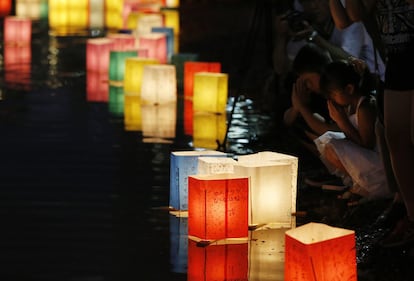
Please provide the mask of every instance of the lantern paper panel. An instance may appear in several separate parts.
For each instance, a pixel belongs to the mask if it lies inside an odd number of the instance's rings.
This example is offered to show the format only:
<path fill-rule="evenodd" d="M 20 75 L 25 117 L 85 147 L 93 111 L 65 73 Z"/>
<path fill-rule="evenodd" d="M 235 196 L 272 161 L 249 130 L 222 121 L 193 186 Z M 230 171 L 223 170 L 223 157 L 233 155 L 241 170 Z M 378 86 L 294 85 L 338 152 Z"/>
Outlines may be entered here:
<path fill-rule="evenodd" d="M 136 38 L 135 36 L 131 34 L 121 33 L 110 33 L 105 37 L 111 39 L 113 42 L 112 50 L 117 51 L 137 51 L 137 45 Z"/>
<path fill-rule="evenodd" d="M 138 38 L 138 42 L 139 48 L 147 49 L 148 51 L 148 57 L 157 59 L 161 64 L 166 64 L 168 60 L 167 57 L 167 39 L 166 34 L 162 33 L 151 33 L 142 35 Z"/>
<path fill-rule="evenodd" d="M 91 38 L 87 39 L 86 46 L 86 71 L 93 71 L 108 74 L 109 68 L 110 56 L 110 52 L 113 47 L 113 40 L 106 38 Z"/>
<path fill-rule="evenodd" d="M 267 229 L 269 228 L 260 228 L 253 231 L 249 231 L 249 273 L 248 271 L 249 281 L 263 281 L 284 280 L 284 274 L 285 236 L 285 232 L 290 228 Z"/>
<path fill-rule="evenodd" d="M 223 152 L 211 150 L 196 150 L 194 151 L 177 151 L 171 152 L 170 157 L 170 192 L 169 203 L 170 207 L 174 210 L 181 211 L 188 211 L 188 176 L 197 174 L 198 167 L 198 157 L 202 156 L 215 157 L 227 157 L 227 154 Z"/>
<path fill-rule="evenodd" d="M 139 15 L 137 21 L 137 25 L 135 29 L 136 34 L 135 36 L 140 40 L 141 36 L 150 34 L 152 32 L 152 28 L 157 27 L 163 27 L 165 26 L 164 21 L 164 15 L 159 12 L 139 12 Z"/>
<path fill-rule="evenodd" d="M 171 140 L 175 138 L 176 134 L 176 124 L 177 106 L 176 102 L 172 102 L 156 105 L 151 105 L 141 104 L 142 127 L 142 131 L 143 137 L 147 138 L 148 137 L 158 139 Z"/>
<path fill-rule="evenodd" d="M 104 1 L 102 0 L 89 0 L 89 27 L 92 28 L 104 28 L 105 26 L 105 10 Z"/>
<path fill-rule="evenodd" d="M 194 112 L 193 115 L 192 129 L 193 133 L 193 146 L 197 148 L 212 149 L 218 149 L 219 144 L 222 144 L 226 134 L 227 126 L 226 121 L 228 117 L 224 114 L 218 114 L 206 112 Z"/>
<path fill-rule="evenodd" d="M 32 19 L 32 20 L 47 19 L 48 13 L 48 0 L 17 0 L 16 3 L 16 16 L 22 17 L 26 17 Z"/>
<path fill-rule="evenodd" d="M 222 73 L 203 72 L 199 72 L 194 74 L 193 97 L 193 107 L 194 111 L 208 112 L 217 113 L 225 113 L 226 109 L 228 94 L 228 74 Z"/>
<path fill-rule="evenodd" d="M 128 57 L 138 57 L 138 50 L 122 51 L 111 50 L 110 52 L 109 71 L 109 79 L 110 83 L 122 86 L 123 84 L 125 69 L 125 62 Z"/>
<path fill-rule="evenodd" d="M 123 87 L 121 86 L 117 86 L 109 85 L 109 86 L 108 108 L 111 115 L 117 117 L 123 117 L 124 115 L 124 94 Z"/>
<path fill-rule="evenodd" d="M 89 27 L 89 0 L 79 0 L 75 1 L 71 0 L 49 0 L 49 28 L 57 32 L 65 34 L 82 32 L 86 31 Z"/>
<path fill-rule="evenodd" d="M 32 21 L 30 18 L 26 17 L 11 16 L 7 16 L 4 20 L 4 37 L 3 39 L 5 44 L 24 45 L 31 45 L 32 29 Z"/>
<path fill-rule="evenodd" d="M 352 230 L 334 227 L 324 224 L 312 222 L 285 232 L 285 269 L 284 271 L 285 281 L 302 281 L 316 280 L 321 281 L 344 280 L 357 281 L 357 271 L 355 237 L 355 232 Z"/>
<path fill-rule="evenodd" d="M 249 227 L 256 227 L 264 224 L 270 228 L 277 228 L 279 227 L 290 228 L 294 226 L 295 222 L 292 215 L 296 209 L 296 202 L 292 198 L 296 192 L 292 184 L 292 180 L 291 167 L 289 163 L 280 163 L 259 162 L 255 163 L 240 163 L 234 166 L 234 173 L 238 175 L 250 176 L 249 193 Z"/>
<path fill-rule="evenodd" d="M 10 15 L 12 11 L 12 0 L 3 0 L 1 1 L 0 2 L 0 17 L 4 17 Z"/>
<path fill-rule="evenodd" d="M 111 30 L 118 30 L 123 28 L 123 16 L 124 4 L 125 0 L 105 0 L 105 19 L 106 27 Z"/>
<path fill-rule="evenodd" d="M 153 27 L 151 33 L 160 33 L 165 34 L 166 38 L 166 43 L 167 57 L 167 61 L 165 62 L 169 63 L 171 60 L 171 58 L 174 53 L 174 31 L 172 28 L 166 27 Z"/>
<path fill-rule="evenodd" d="M 178 273 L 187 273 L 188 247 L 188 217 L 179 217 L 172 215 L 169 216 L 170 242 L 170 257 L 171 271 Z"/>
<path fill-rule="evenodd" d="M 178 53 L 174 51 L 174 52 L 171 57 L 170 63 L 176 67 L 177 83 L 178 90 L 181 91 L 184 89 L 184 66 L 185 62 L 193 61 L 197 61 L 198 59 L 198 54 L 192 53 Z"/>
<path fill-rule="evenodd" d="M 248 243 L 210 245 L 206 247 L 199 247 L 195 241 L 189 240 L 188 243 L 188 263 L 187 280 L 190 281 L 235 280 L 242 281 L 248 281 Z"/>
<path fill-rule="evenodd" d="M 188 234 L 190 239 L 201 241 L 208 241 L 226 239 L 247 239 L 248 235 L 248 192 L 249 182 L 247 177 L 239 176 L 232 174 L 213 174 L 211 175 L 192 175 L 188 176 Z"/>
<path fill-rule="evenodd" d="M 193 99 L 194 85 L 194 74 L 200 72 L 209 72 L 220 73 L 221 71 L 221 63 L 219 62 L 206 62 L 196 61 L 196 59 L 192 60 L 194 61 L 189 60 L 185 62 L 184 63 L 183 69 L 184 73 L 184 98 L 192 100 Z"/>
<path fill-rule="evenodd" d="M 165 104 L 175 102 L 177 101 L 177 92 L 176 73 L 175 66 L 163 64 L 157 65 L 148 65 L 144 66 L 143 71 L 142 83 L 141 90 L 141 99 L 142 103 L 147 104 Z"/>
<path fill-rule="evenodd" d="M 126 58 L 125 62 L 124 85 L 124 92 L 129 95 L 134 95 L 140 98 L 141 94 L 142 81 L 143 73 L 143 69 L 145 65 L 154 64 L 159 64 L 159 60 L 152 58 L 144 58 L 139 56 L 137 57 L 130 57 Z"/>
<path fill-rule="evenodd" d="M 140 97 L 135 95 L 131 95 L 127 93 L 124 90 L 124 127 L 126 131 L 142 131 L 142 121 L 141 106 Z"/>
<path fill-rule="evenodd" d="M 103 73 L 91 71 L 86 72 L 87 82 L 87 101 L 94 102 L 107 102 L 109 97 L 109 94 L 108 79 L 107 75 Z"/>
<path fill-rule="evenodd" d="M 218 174 L 225 173 L 230 174 L 234 172 L 234 165 L 237 164 L 237 161 L 229 157 L 199 157 L 198 160 L 198 169 L 197 174 Z"/>

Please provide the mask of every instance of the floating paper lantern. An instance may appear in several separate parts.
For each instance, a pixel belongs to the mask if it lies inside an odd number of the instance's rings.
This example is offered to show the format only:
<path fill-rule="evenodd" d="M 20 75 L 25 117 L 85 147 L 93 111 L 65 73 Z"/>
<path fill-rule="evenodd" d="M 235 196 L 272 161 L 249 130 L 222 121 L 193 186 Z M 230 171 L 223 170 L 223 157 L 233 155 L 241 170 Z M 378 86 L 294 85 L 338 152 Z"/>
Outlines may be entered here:
<path fill-rule="evenodd" d="M 184 63 L 186 62 L 193 61 L 197 61 L 198 59 L 198 54 L 192 53 L 176 53 L 176 52 L 172 54 L 171 58 L 170 63 L 176 67 L 177 82 L 177 86 L 180 92 L 184 87 Z M 191 85 L 192 83 L 192 77 L 191 79 Z"/>
<path fill-rule="evenodd" d="M 218 114 L 206 112 L 193 112 L 193 122 L 192 127 L 193 135 L 193 146 L 197 148 L 212 149 L 218 150 L 218 148 L 222 143 L 225 137 L 227 128 L 226 121 L 226 114 Z"/>
<path fill-rule="evenodd" d="M 197 173 L 198 165 L 198 157 L 202 156 L 227 157 L 227 155 L 223 152 L 211 150 L 200 150 L 196 151 L 179 151 L 171 152 L 170 159 L 170 193 L 169 204 L 172 209 L 178 211 L 188 211 L 188 176 L 193 175 Z"/>
<path fill-rule="evenodd" d="M 86 70 L 89 71 L 99 72 L 103 73 L 108 74 L 110 58 L 110 52 L 113 47 L 113 40 L 106 38 L 91 38 L 87 39 L 86 46 Z"/>
<path fill-rule="evenodd" d="M 188 247 L 188 217 L 179 217 L 170 215 L 169 219 L 170 239 L 170 257 L 171 271 L 178 273 L 187 273 Z"/>
<path fill-rule="evenodd" d="M 249 231 L 249 252 L 248 256 L 249 264 L 248 280 L 251 281 L 274 280 L 284 280 L 284 266 L 285 244 L 285 232 L 290 229 L 286 228 L 273 229 L 261 228 L 253 231 Z"/>
<path fill-rule="evenodd" d="M 58 33 L 62 33 L 66 34 L 71 33 L 85 32 L 89 27 L 89 0 L 79 0 L 75 1 L 71 0 L 49 0 L 49 17 L 48 15 L 50 29 L 51 29 Z"/>
<path fill-rule="evenodd" d="M 150 34 L 152 32 L 152 28 L 157 27 L 163 27 L 165 26 L 164 21 L 164 15 L 158 12 L 139 12 L 139 17 L 138 15 L 136 30 L 135 28 L 137 38 L 140 39 L 141 36 L 144 35 Z"/>
<path fill-rule="evenodd" d="M 7 16 L 4 20 L 4 40 L 5 44 L 26 45 L 31 45 L 32 27 L 32 22 L 30 18 L 24 17 L 11 16 Z"/>
<path fill-rule="evenodd" d="M 88 8 L 89 14 L 89 27 L 92 28 L 104 28 L 105 26 L 105 16 L 104 18 L 105 10 L 105 4 L 103 0 L 89 0 L 89 10 Z"/>
<path fill-rule="evenodd" d="M 288 228 L 294 227 L 295 221 L 292 216 L 296 209 L 296 185 L 292 186 L 292 170 L 291 163 L 287 162 L 280 162 L 258 161 L 259 162 L 241 163 L 234 166 L 234 173 L 240 175 L 245 175 L 250 177 L 249 194 L 250 198 L 249 203 L 249 226 L 254 227 L 262 225 L 266 225 L 271 228 L 283 227 Z"/>
<path fill-rule="evenodd" d="M 123 117 L 124 115 L 124 94 L 123 87 L 121 86 L 117 86 L 109 85 L 109 91 L 108 104 L 109 112 L 114 116 L 119 117 Z"/>
<path fill-rule="evenodd" d="M 96 72 L 92 71 L 88 71 L 86 75 L 87 77 L 87 101 L 102 102 L 107 102 L 108 100 L 109 91 L 108 84 L 108 78 L 106 74 L 104 73 Z"/>
<path fill-rule="evenodd" d="M 12 6 L 12 1 L 10 0 L 3 0 L 1 1 L 0 2 L 0 17 L 4 17 L 9 15 L 11 14 Z"/>
<path fill-rule="evenodd" d="M 157 59 L 161 64 L 163 64 L 167 63 L 167 39 L 166 34 L 162 33 L 148 33 L 150 34 L 145 34 L 140 36 L 138 39 L 139 44 L 138 42 L 140 48 L 147 49 L 148 51 L 148 57 Z"/>
<path fill-rule="evenodd" d="M 192 175 L 188 176 L 188 234 L 190 239 L 205 241 L 211 241 L 224 239 L 228 240 L 237 239 L 247 239 L 248 235 L 248 190 L 249 184 L 248 177 L 238 176 L 231 174 L 213 174 L 211 175 Z"/>
<path fill-rule="evenodd" d="M 152 33 L 161 33 L 166 35 L 166 42 L 167 58 L 167 62 L 171 62 L 171 58 L 174 53 L 174 31 L 172 28 L 166 27 L 153 27 L 152 29 Z"/>
<path fill-rule="evenodd" d="M 195 112 L 199 111 L 204 112 L 221 113 L 225 113 L 226 109 L 228 94 L 228 75 L 224 73 L 200 72 L 194 74 L 193 99 L 193 108 Z"/>
<path fill-rule="evenodd" d="M 177 88 L 175 66 L 171 65 L 161 64 L 153 65 L 148 65 L 144 66 L 143 71 L 141 91 L 141 99 L 142 103 L 149 104 L 164 104 L 178 101 L 177 100 Z"/>
<path fill-rule="evenodd" d="M 209 72 L 220 73 L 221 71 L 221 63 L 217 62 L 208 62 L 192 61 L 188 61 L 184 63 L 184 98 L 192 100 L 193 99 L 194 85 L 194 74 L 200 72 Z"/>
<path fill-rule="evenodd" d="M 111 50 L 110 52 L 109 71 L 109 77 L 110 83 L 114 84 L 121 85 L 123 84 L 125 69 L 125 62 L 128 57 L 138 57 L 138 50 L 122 51 Z"/>
<path fill-rule="evenodd" d="M 188 267 L 187 280 L 192 281 L 228 280 L 234 280 L 247 281 L 248 265 L 248 258 L 247 254 L 248 250 L 248 243 L 211 245 L 206 247 L 199 247 L 195 241 L 190 240 L 188 243 Z"/>
<path fill-rule="evenodd" d="M 16 16 L 22 17 L 26 17 L 32 19 L 32 20 L 45 19 L 47 18 L 48 11 L 48 0 L 17 0 L 16 3 Z"/>
<path fill-rule="evenodd" d="M 199 157 L 198 160 L 198 169 L 197 174 L 214 174 L 229 173 L 233 173 L 234 171 L 234 165 L 237 164 L 237 161 L 231 158 L 219 157 Z"/>
<path fill-rule="evenodd" d="M 124 28 L 123 23 L 124 0 L 104 0 L 105 2 L 105 19 L 106 27 L 111 30 L 118 30 Z"/>
<path fill-rule="evenodd" d="M 170 103 L 166 103 L 155 105 L 146 105 L 141 103 L 142 130 L 143 137 L 148 138 L 158 139 L 165 140 L 171 140 L 175 138 L 176 132 L 176 125 L 177 105 L 175 101 Z"/>
<path fill-rule="evenodd" d="M 106 37 L 114 41 L 113 42 L 112 50 L 119 51 L 130 51 L 137 50 L 137 45 L 136 38 L 135 36 L 131 34 L 121 33 L 109 33 Z"/>
<path fill-rule="evenodd" d="M 130 57 L 126 58 L 125 62 L 124 85 L 124 90 L 126 94 L 130 95 L 134 95 L 140 97 L 141 93 L 142 81 L 143 73 L 143 69 L 145 65 L 154 64 L 159 64 L 159 60 L 152 58 L 144 58 L 137 56 L 139 57 Z"/>
<path fill-rule="evenodd" d="M 302 281 L 316 280 L 321 281 L 344 280 L 357 280 L 357 270 L 355 240 L 355 232 L 351 230 L 329 226 L 324 224 L 312 222 L 285 232 L 285 264 L 284 281 Z"/>

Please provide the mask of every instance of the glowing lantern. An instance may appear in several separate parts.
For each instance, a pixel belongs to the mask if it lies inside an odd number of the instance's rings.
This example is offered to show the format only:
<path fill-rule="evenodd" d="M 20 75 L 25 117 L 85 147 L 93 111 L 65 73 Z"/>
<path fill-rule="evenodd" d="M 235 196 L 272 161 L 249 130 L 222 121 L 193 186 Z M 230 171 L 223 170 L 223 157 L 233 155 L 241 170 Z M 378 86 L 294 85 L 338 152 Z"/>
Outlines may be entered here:
<path fill-rule="evenodd" d="M 119 51 L 129 51 L 136 50 L 136 40 L 135 36 L 131 34 L 119 33 L 111 33 L 106 36 L 106 37 L 113 40 L 113 43 L 112 50 Z"/>
<path fill-rule="evenodd" d="M 41 19 L 43 19 L 47 17 L 47 0 L 17 0 L 16 3 L 16 16 L 23 17 L 27 17 L 34 20 Z"/>
<path fill-rule="evenodd" d="M 127 93 L 124 89 L 124 127 L 126 131 L 141 131 L 142 129 L 142 121 L 141 106 L 140 97 L 136 95 Z"/>
<path fill-rule="evenodd" d="M 177 83 L 178 89 L 181 91 L 184 87 L 184 63 L 188 61 L 197 61 L 198 59 L 198 54 L 190 53 L 173 53 L 170 60 L 170 63 L 176 67 Z"/>
<path fill-rule="evenodd" d="M 134 50 L 128 51 L 118 51 L 112 50 L 110 51 L 109 72 L 109 79 L 111 84 L 123 85 L 121 84 L 123 84 L 125 69 L 125 62 L 126 58 L 131 57 L 136 57 L 138 56 L 138 52 L 137 50 L 133 51 Z"/>
<path fill-rule="evenodd" d="M 156 65 L 148 65 L 144 66 L 143 72 L 141 92 L 141 102 L 148 104 L 162 104 L 169 103 L 177 101 L 177 90 L 176 77 L 175 66 L 171 65 L 161 64 Z"/>
<path fill-rule="evenodd" d="M 227 128 L 226 121 L 226 114 L 218 114 L 206 112 L 193 112 L 193 124 L 192 128 L 193 132 L 193 146 L 198 148 L 213 149 L 218 149 L 219 144 L 221 144 L 225 137 Z"/>
<path fill-rule="evenodd" d="M 174 8 L 178 8 L 180 4 L 180 1 L 178 0 L 166 0 L 165 2 L 166 7 Z"/>
<path fill-rule="evenodd" d="M 190 240 L 188 243 L 188 265 L 187 280 L 192 281 L 228 280 L 243 280 L 247 281 L 248 267 L 248 243 L 230 244 L 216 244 L 205 247 L 199 247 L 195 241 Z"/>
<path fill-rule="evenodd" d="M 237 176 L 233 174 L 214 174 L 210 175 L 192 175 L 188 176 L 188 234 L 189 238 L 197 241 L 232 240 L 243 239 L 247 240 L 248 234 L 248 190 L 249 184 L 248 177 L 241 176 Z"/>
<path fill-rule="evenodd" d="M 344 280 L 357 280 L 357 271 L 355 241 L 355 232 L 351 230 L 334 227 L 319 223 L 309 223 L 302 226 L 286 231 L 285 236 L 285 264 L 284 281 L 302 281 L 316 280 L 321 281 Z"/>
<path fill-rule="evenodd" d="M 109 65 L 110 57 L 110 52 L 113 47 L 113 40 L 106 38 L 93 38 L 87 39 L 86 46 L 86 71 L 92 71 L 99 72 L 108 74 Z"/>
<path fill-rule="evenodd" d="M 188 211 L 188 176 L 192 175 L 197 173 L 198 165 L 198 157 L 202 156 L 206 156 L 227 157 L 225 153 L 219 151 L 207 150 L 201 150 L 197 151 L 179 151 L 171 152 L 170 159 L 170 193 L 169 204 L 172 209 L 178 211 Z"/>
<path fill-rule="evenodd" d="M 109 89 L 108 86 L 108 78 L 106 74 L 98 72 L 88 71 L 86 77 L 87 75 L 87 100 L 89 101 L 102 102 L 107 102 L 108 100 Z"/>
<path fill-rule="evenodd" d="M 124 115 L 124 96 L 123 87 L 117 86 L 109 85 L 109 91 L 108 104 L 109 112 L 113 115 L 119 117 L 123 117 Z"/>
<path fill-rule="evenodd" d="M 286 228 L 272 229 L 262 228 L 249 232 L 249 274 L 248 281 L 277 280 L 284 280 L 284 273 L 285 233 L 288 229 Z"/>
<path fill-rule="evenodd" d="M 188 217 L 179 217 L 170 215 L 170 222 L 169 226 L 170 232 L 170 257 L 171 271 L 178 273 L 187 273 L 188 241 Z"/>
<path fill-rule="evenodd" d="M 228 94 L 228 75 L 224 73 L 199 72 L 194 74 L 194 83 L 193 90 L 194 88 L 193 98 L 193 110 L 195 111 L 219 113 L 225 113 L 226 109 Z"/>
<path fill-rule="evenodd" d="M 123 28 L 123 22 L 124 0 L 105 0 L 105 19 L 106 27 L 110 29 L 118 30 Z"/>
<path fill-rule="evenodd" d="M 1 0 L 0 3 L 0 17 L 8 16 L 11 12 L 12 8 L 12 1 L 10 0 Z"/>
<path fill-rule="evenodd" d="M 140 97 L 141 93 L 142 81 L 143 73 L 143 69 L 145 65 L 154 64 L 159 64 L 158 60 L 151 58 L 144 58 L 137 56 L 139 57 L 132 57 L 126 58 L 125 62 L 124 85 L 124 90 L 126 94 L 130 95 L 134 95 Z"/>
<path fill-rule="evenodd" d="M 170 103 L 166 103 L 155 105 L 145 105 L 141 103 L 142 130 L 143 137 L 147 138 L 151 138 L 154 140 L 170 140 L 175 138 L 176 120 L 177 111 L 176 113 L 177 106 L 175 101 Z"/>
<path fill-rule="evenodd" d="M 221 63 L 217 62 L 207 62 L 193 61 L 189 61 L 184 63 L 184 98 L 192 100 L 193 99 L 194 83 L 194 74 L 200 72 L 209 72 L 220 73 L 221 71 Z"/>
<path fill-rule="evenodd" d="M 148 51 L 148 57 L 157 59 L 160 63 L 164 64 L 167 63 L 167 39 L 166 34 L 162 33 L 151 33 L 149 34 L 145 34 L 140 36 L 138 40 L 140 49 L 141 48 L 149 50 Z"/>
<path fill-rule="evenodd" d="M 31 44 L 32 28 L 32 23 L 31 19 L 22 17 L 12 16 L 7 16 L 4 20 L 4 40 L 5 44 L 27 45 Z"/>
<path fill-rule="evenodd" d="M 153 26 L 154 27 L 164 27 L 164 17 L 161 13 L 157 12 L 151 12 L 147 13 L 143 12 L 139 12 L 139 15 L 137 21 L 136 31 L 136 35 L 138 39 L 143 35 L 151 34 Z"/>
<path fill-rule="evenodd" d="M 229 173 L 233 173 L 234 171 L 234 165 L 237 164 L 237 161 L 231 158 L 227 157 L 199 157 L 198 160 L 199 160 L 198 165 L 198 170 L 197 174 L 214 174 Z"/>
<path fill-rule="evenodd" d="M 79 0 L 75 1 L 71 0 L 49 0 L 49 27 L 53 30 L 58 33 L 62 32 L 66 34 L 67 33 L 76 33 L 81 31 L 84 32 L 89 28 L 89 9 L 88 11 L 89 4 L 89 0 Z"/>
<path fill-rule="evenodd" d="M 171 62 L 171 58 L 174 52 L 174 32 L 172 28 L 164 27 L 153 27 L 152 29 L 152 33 L 161 33 L 166 35 L 167 53 L 167 62 Z"/>
<path fill-rule="evenodd" d="M 104 1 L 102 0 L 89 0 L 89 10 L 88 8 L 89 14 L 89 27 L 92 28 L 101 28 L 105 27 L 105 22 L 104 18 L 105 8 Z"/>

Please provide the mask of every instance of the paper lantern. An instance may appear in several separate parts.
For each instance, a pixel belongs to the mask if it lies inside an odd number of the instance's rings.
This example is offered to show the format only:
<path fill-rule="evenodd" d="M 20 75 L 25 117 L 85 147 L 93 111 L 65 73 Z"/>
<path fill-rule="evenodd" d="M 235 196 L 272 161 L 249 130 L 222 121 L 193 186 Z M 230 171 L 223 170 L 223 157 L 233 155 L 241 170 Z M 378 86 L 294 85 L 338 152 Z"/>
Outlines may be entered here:
<path fill-rule="evenodd" d="M 109 80 L 111 84 L 115 84 L 120 86 L 124 85 L 123 84 L 125 69 L 125 62 L 128 57 L 137 57 L 138 55 L 138 50 L 122 51 L 111 50 L 110 52 L 109 71 Z"/>
<path fill-rule="evenodd" d="M 188 237 L 197 241 L 205 241 L 243 239 L 247 241 L 248 233 L 248 192 L 249 184 L 248 177 L 233 175 L 235 174 L 214 174 L 210 175 L 188 175 Z"/>
<path fill-rule="evenodd" d="M 193 99 L 194 85 L 194 74 L 200 72 L 209 72 L 220 73 L 221 71 L 221 63 L 217 62 L 208 62 L 192 61 L 188 61 L 184 63 L 184 98 L 192 100 Z"/>
<path fill-rule="evenodd" d="M 124 28 L 123 24 L 124 24 L 123 20 L 124 0 L 104 0 L 105 2 L 105 19 L 106 27 L 111 30 L 118 30 Z"/>
<path fill-rule="evenodd" d="M 142 123 L 141 106 L 140 97 L 132 94 L 132 95 L 124 91 L 124 127 L 126 131 L 141 131 L 142 129 Z"/>
<path fill-rule="evenodd" d="M 184 88 L 184 63 L 186 62 L 193 61 L 197 61 L 198 59 L 198 54 L 192 53 L 175 53 L 177 52 L 173 53 L 171 57 L 170 64 L 175 65 L 176 69 L 177 81 L 177 86 L 179 91 L 182 91 Z"/>
<path fill-rule="evenodd" d="M 164 27 L 164 15 L 158 12 L 151 12 L 147 13 L 143 12 L 139 12 L 139 17 L 138 15 L 136 30 L 135 28 L 137 38 L 140 39 L 141 36 L 146 35 L 151 33 L 153 27 Z"/>
<path fill-rule="evenodd" d="M 87 39 L 86 46 L 86 70 L 89 71 L 102 72 L 100 73 L 108 74 L 110 58 L 110 52 L 113 47 L 113 40 L 106 38 L 91 38 Z"/>
<path fill-rule="evenodd" d="M 250 198 L 249 203 L 249 227 L 256 227 L 262 225 L 266 225 L 271 228 L 283 227 L 288 228 L 294 227 L 295 221 L 292 215 L 296 209 L 296 185 L 292 186 L 292 168 L 290 163 L 286 162 L 279 162 L 259 161 L 248 163 L 240 163 L 234 166 L 234 173 L 240 175 L 245 175 L 250 177 L 249 194 Z"/>
<path fill-rule="evenodd" d="M 180 33 L 180 17 L 178 8 L 162 7 L 160 10 L 164 17 L 164 26 L 168 28 L 172 28 L 174 32 L 174 53 L 178 53 L 180 48 L 179 44 L 180 40 L 179 41 Z"/>
<path fill-rule="evenodd" d="M 124 85 L 124 92 L 129 95 L 134 95 L 140 97 L 141 93 L 142 81 L 143 73 L 143 69 L 145 65 L 154 64 L 159 64 L 158 60 L 151 58 L 144 58 L 137 56 L 139 57 L 130 57 L 126 58 L 125 62 Z"/>
<path fill-rule="evenodd" d="M 178 273 L 187 273 L 188 249 L 188 217 L 179 217 L 171 215 L 169 217 L 170 243 L 170 257 L 171 271 Z"/>
<path fill-rule="evenodd" d="M 220 145 L 223 141 L 225 137 L 227 128 L 226 120 L 227 116 L 224 114 L 218 114 L 206 112 L 193 112 L 193 146 L 197 148 L 213 149 L 217 150 Z"/>
<path fill-rule="evenodd" d="M 177 105 L 175 101 L 170 103 L 166 103 L 155 105 L 146 105 L 141 103 L 142 129 L 142 133 L 145 138 L 150 138 L 166 140 L 171 140 L 175 138 L 176 132 L 176 125 Z"/>
<path fill-rule="evenodd" d="M 178 0 L 166 0 L 165 3 L 166 1 L 165 6 L 167 7 L 174 8 L 178 8 L 180 4 L 180 1 Z"/>
<path fill-rule="evenodd" d="M 194 74 L 193 97 L 193 107 L 194 111 L 208 112 L 219 113 L 225 113 L 226 109 L 228 94 L 228 75 L 224 73 L 199 72 Z"/>
<path fill-rule="evenodd" d="M 89 27 L 89 0 L 49 0 L 49 28 L 57 33 L 61 33 L 65 34 L 72 33 L 85 32 Z"/>
<path fill-rule="evenodd" d="M 4 52 L 4 76 L 5 82 L 9 85 L 13 85 L 17 86 L 26 90 L 30 90 L 31 78 L 31 64 L 32 60 L 31 47 L 30 45 L 9 45 L 5 44 L 3 52 Z"/>
<path fill-rule="evenodd" d="M 148 65 L 144 66 L 143 71 L 141 91 L 141 99 L 142 103 L 149 104 L 164 104 L 178 101 L 177 100 L 177 88 L 175 66 L 171 65 L 161 64 L 156 65 Z"/>
<path fill-rule="evenodd" d="M 30 18 L 24 17 L 11 16 L 7 16 L 4 20 L 4 40 L 5 44 L 26 45 L 31 44 L 32 30 L 32 22 Z"/>
<path fill-rule="evenodd" d="M 48 11 L 48 0 L 17 0 L 16 3 L 16 16 L 22 17 L 26 17 L 32 19 L 32 20 L 45 19 L 47 18 Z"/>
<path fill-rule="evenodd" d="M 284 280 L 284 274 L 285 236 L 285 232 L 290 229 L 286 228 L 273 229 L 261 228 L 253 231 L 249 231 L 249 252 L 248 256 L 249 264 L 248 280 L 251 281 L 276 280 Z"/>
<path fill-rule="evenodd" d="M 89 0 L 89 10 L 88 8 L 89 14 L 89 27 L 92 28 L 104 28 L 105 26 L 105 16 L 104 18 L 105 10 L 105 4 L 103 0 Z"/>
<path fill-rule="evenodd" d="M 174 31 L 172 28 L 166 27 L 153 27 L 151 33 L 158 33 L 165 34 L 166 38 L 166 42 L 167 58 L 167 63 L 171 61 L 171 58 L 174 53 Z"/>
<path fill-rule="evenodd" d="M 11 14 L 12 6 L 12 1 L 10 0 L 1 0 L 0 3 L 0 17 L 4 17 L 9 15 Z"/>
<path fill-rule="evenodd" d="M 316 280 L 321 281 L 344 280 L 357 280 L 357 270 L 355 240 L 355 232 L 351 230 L 328 226 L 324 224 L 312 222 L 285 232 L 285 281 L 302 281 Z"/>
<path fill-rule="evenodd" d="M 108 105 L 109 111 L 113 116 L 122 117 L 124 116 L 124 94 L 123 87 L 121 86 L 117 86 L 109 85 L 109 90 Z"/>
<path fill-rule="evenodd" d="M 188 176 L 191 175 L 196 174 L 198 169 L 198 157 L 203 156 L 226 157 L 228 156 L 223 152 L 211 150 L 199 150 L 195 151 L 177 151 L 171 152 L 170 157 L 170 191 L 169 204 L 170 208 L 176 211 L 188 211 Z"/>
<path fill-rule="evenodd" d="M 138 38 L 139 46 L 140 48 L 147 49 L 148 51 L 148 57 L 157 59 L 161 64 L 163 64 L 167 63 L 167 39 L 166 34 L 162 33 L 149 33 L 151 34 L 146 34 L 142 35 Z"/>
<path fill-rule="evenodd" d="M 187 281 L 194 281 L 227 280 L 234 280 L 247 281 L 248 265 L 248 258 L 247 254 L 248 250 L 248 243 L 230 244 L 216 244 L 205 247 L 199 247 L 195 241 L 190 240 L 188 243 L 188 264 Z"/>
<path fill-rule="evenodd" d="M 131 34 L 119 33 L 109 33 L 106 37 L 113 40 L 113 43 L 112 50 L 117 51 L 137 51 L 137 45 L 136 38 L 135 36 Z"/>
<path fill-rule="evenodd" d="M 108 84 L 108 78 L 106 74 L 98 72 L 90 71 L 89 70 L 86 74 L 87 80 L 87 101 L 102 102 L 107 102 L 108 100 L 109 91 Z"/>
<path fill-rule="evenodd" d="M 233 173 L 234 171 L 234 166 L 238 162 L 232 158 L 228 157 L 227 158 L 223 157 L 199 157 L 198 160 L 198 169 L 197 174 L 214 174 L 229 173 Z"/>

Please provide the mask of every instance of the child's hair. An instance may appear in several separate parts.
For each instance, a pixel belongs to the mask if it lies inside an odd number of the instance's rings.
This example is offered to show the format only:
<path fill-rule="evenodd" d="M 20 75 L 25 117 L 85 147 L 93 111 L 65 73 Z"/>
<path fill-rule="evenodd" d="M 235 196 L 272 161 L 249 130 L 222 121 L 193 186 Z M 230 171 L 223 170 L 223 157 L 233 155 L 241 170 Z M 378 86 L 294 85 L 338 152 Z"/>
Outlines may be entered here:
<path fill-rule="evenodd" d="M 343 60 L 339 60 L 327 64 L 321 74 L 320 81 L 320 88 L 323 95 L 328 98 L 330 93 L 336 90 L 341 90 L 345 89 L 346 85 L 350 84 L 354 85 L 355 89 L 362 95 L 366 95 L 367 96 L 373 93 L 375 89 L 374 86 L 374 82 L 370 71 L 366 68 L 362 75 L 356 70 L 354 66 L 347 61 Z"/>
<path fill-rule="evenodd" d="M 328 52 L 320 47 L 313 43 L 308 43 L 301 48 L 296 55 L 292 64 L 292 70 L 296 75 L 300 75 L 306 72 L 311 72 L 320 74 L 328 63 L 333 62 Z"/>

